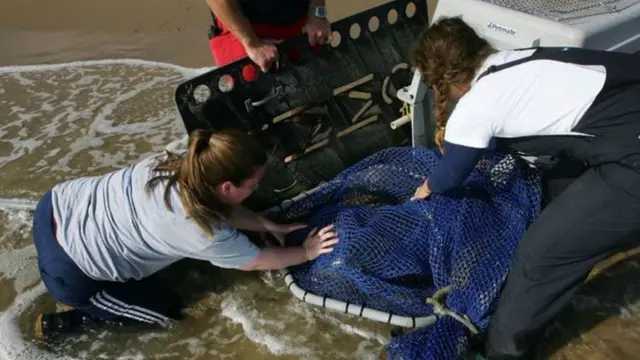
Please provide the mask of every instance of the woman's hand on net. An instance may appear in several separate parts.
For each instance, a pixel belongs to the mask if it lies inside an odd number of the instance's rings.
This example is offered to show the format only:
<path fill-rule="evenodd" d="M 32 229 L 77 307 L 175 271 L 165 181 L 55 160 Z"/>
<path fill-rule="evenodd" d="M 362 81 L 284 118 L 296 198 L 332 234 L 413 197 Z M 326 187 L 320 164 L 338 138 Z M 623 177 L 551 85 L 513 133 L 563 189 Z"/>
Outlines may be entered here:
<path fill-rule="evenodd" d="M 333 248 L 339 241 L 337 234 L 334 230 L 334 225 L 329 225 L 319 230 L 316 228 L 311 231 L 307 237 L 303 245 L 307 260 L 313 260 L 323 254 L 331 252 Z"/>

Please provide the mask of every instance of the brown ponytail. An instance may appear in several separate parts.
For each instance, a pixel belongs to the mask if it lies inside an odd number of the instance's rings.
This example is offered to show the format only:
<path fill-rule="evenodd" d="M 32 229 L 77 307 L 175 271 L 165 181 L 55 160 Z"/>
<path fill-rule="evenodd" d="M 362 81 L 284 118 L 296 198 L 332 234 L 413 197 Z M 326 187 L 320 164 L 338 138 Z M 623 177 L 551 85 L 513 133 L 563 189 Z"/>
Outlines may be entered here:
<path fill-rule="evenodd" d="M 230 206 L 220 201 L 217 190 L 219 185 L 226 181 L 230 181 L 238 186 L 255 173 L 256 169 L 265 164 L 267 160 L 266 154 L 258 143 L 248 134 L 237 131 L 213 132 L 209 130 L 196 130 L 190 135 L 187 153 L 183 155 L 168 153 L 166 158 L 159 162 L 152 171 L 159 173 L 147 182 L 146 187 L 148 192 L 161 182 L 166 182 L 164 194 L 164 202 L 168 209 L 172 210 L 170 199 L 172 187 L 177 186 L 181 203 L 188 215 L 207 233 L 213 235 L 212 225 L 219 226 L 221 221 L 220 215 L 228 216 L 231 210 Z"/>
<path fill-rule="evenodd" d="M 439 149 L 443 149 L 445 130 L 448 118 L 448 111 L 447 106 L 450 101 L 450 90 L 452 86 L 459 86 L 470 83 L 479 68 L 487 57 L 495 51 L 486 40 L 478 36 L 476 32 L 460 18 L 452 17 L 448 18 L 441 18 L 425 30 L 416 41 L 411 53 L 411 61 L 414 67 L 422 72 L 424 80 L 433 87 L 435 95 L 435 113 L 436 121 L 435 142 Z"/>
<path fill-rule="evenodd" d="M 435 100 L 434 98 L 436 127 L 434 135 L 435 144 L 441 151 L 444 145 L 444 141 L 445 129 L 448 117 L 448 113 L 447 109 L 448 101 L 446 94 L 448 90 L 444 81 L 434 86 L 434 90 Z"/>

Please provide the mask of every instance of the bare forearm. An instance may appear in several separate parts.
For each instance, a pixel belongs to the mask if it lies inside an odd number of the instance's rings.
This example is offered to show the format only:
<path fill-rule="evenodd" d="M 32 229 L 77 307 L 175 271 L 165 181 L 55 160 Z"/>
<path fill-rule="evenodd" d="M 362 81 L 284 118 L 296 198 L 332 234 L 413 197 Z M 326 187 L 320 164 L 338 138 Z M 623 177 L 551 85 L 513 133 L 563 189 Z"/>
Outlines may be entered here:
<path fill-rule="evenodd" d="M 262 216 L 240 205 L 237 205 L 233 207 L 229 220 L 230 225 L 238 229 L 242 230 L 260 232 L 269 232 L 274 231 L 275 224 Z"/>
<path fill-rule="evenodd" d="M 242 270 L 249 271 L 260 270 L 264 271 L 269 270 L 276 270 L 301 264 L 308 261 L 305 250 L 301 245 L 296 247 L 281 248 L 277 247 L 270 247 L 263 249 L 253 262 L 242 268 Z"/>
<path fill-rule="evenodd" d="M 209 7 L 214 14 L 237 39 L 245 46 L 259 42 L 259 40 L 249 22 L 243 13 L 236 0 L 206 0 Z"/>

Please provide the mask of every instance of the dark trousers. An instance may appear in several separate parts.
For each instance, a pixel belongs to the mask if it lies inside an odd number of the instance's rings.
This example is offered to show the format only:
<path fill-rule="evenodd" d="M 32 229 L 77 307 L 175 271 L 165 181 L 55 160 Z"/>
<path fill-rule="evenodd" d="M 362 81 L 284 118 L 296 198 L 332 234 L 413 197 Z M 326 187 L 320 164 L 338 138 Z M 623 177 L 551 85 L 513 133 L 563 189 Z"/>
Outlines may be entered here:
<path fill-rule="evenodd" d="M 139 281 L 120 282 L 98 281 L 92 279 L 85 275 L 59 244 L 55 236 L 53 228 L 53 214 L 50 191 L 43 196 L 38 203 L 35 211 L 32 230 L 38 255 L 38 264 L 41 277 L 48 291 L 56 301 L 74 308 L 88 315 L 93 319 L 108 320 L 132 321 L 157 325 L 166 326 L 170 324 L 171 320 L 179 318 L 181 309 L 181 300 L 175 292 L 153 276 Z"/>
<path fill-rule="evenodd" d="M 530 227 L 522 239 L 499 302 L 488 331 L 487 352 L 490 359 L 529 359 L 542 331 L 569 302 L 571 298 L 597 263 L 618 252 L 637 245 L 640 241 L 640 173 L 614 163 L 585 169 L 574 181 L 569 181 L 567 176 L 559 176 L 555 184 L 550 184 L 553 191 L 557 193 L 538 218 Z"/>

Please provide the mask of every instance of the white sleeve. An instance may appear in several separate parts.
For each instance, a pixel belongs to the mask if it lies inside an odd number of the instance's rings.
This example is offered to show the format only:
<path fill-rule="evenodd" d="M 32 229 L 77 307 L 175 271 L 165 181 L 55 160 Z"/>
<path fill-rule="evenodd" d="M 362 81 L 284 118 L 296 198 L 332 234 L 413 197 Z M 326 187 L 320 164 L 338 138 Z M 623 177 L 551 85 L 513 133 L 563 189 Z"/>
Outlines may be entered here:
<path fill-rule="evenodd" d="M 482 91 L 478 91 L 474 92 L 473 89 L 460 99 L 449 118 L 445 130 L 445 141 L 454 144 L 473 148 L 484 149 L 488 147 L 495 132 L 495 116 L 492 112 L 493 107 L 487 99 L 482 96 Z"/>

